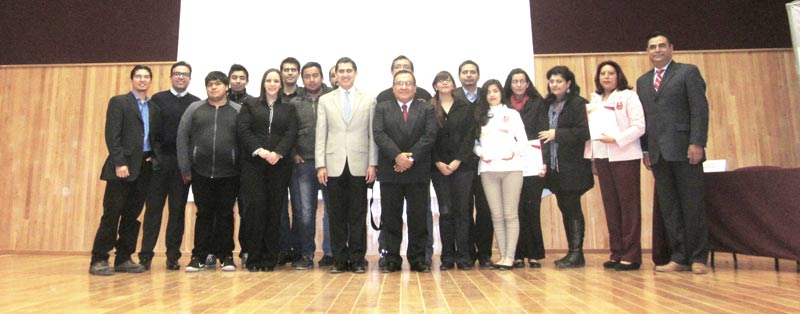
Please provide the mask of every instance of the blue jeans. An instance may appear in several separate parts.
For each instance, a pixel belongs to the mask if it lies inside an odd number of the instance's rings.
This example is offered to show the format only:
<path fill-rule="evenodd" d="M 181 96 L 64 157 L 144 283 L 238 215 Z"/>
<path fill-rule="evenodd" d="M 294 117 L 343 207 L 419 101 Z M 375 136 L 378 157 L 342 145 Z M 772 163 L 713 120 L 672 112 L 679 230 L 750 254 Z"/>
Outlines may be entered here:
<path fill-rule="evenodd" d="M 316 217 L 317 211 L 319 185 L 313 160 L 308 160 L 303 163 L 294 165 L 290 183 L 290 188 L 292 207 L 292 235 L 296 236 L 297 249 L 302 256 L 309 256 L 313 257 L 316 249 L 315 244 Z"/>

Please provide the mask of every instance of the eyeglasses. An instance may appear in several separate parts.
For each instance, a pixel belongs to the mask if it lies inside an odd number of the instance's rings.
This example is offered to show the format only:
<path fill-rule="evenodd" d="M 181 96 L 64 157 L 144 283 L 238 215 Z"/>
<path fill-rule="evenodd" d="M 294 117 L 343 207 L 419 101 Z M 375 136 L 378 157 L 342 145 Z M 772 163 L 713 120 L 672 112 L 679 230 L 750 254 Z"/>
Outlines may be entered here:
<path fill-rule="evenodd" d="M 400 87 L 410 87 L 415 86 L 415 82 L 411 81 L 398 81 L 394 82 L 394 85 Z"/>
<path fill-rule="evenodd" d="M 451 83 L 454 81 L 450 80 L 452 79 L 447 78 L 438 80 L 437 79 L 437 83 L 445 84 L 446 83 Z"/>
<path fill-rule="evenodd" d="M 191 76 L 191 74 L 190 73 L 182 72 L 173 72 L 172 75 L 173 77 L 180 78 L 184 77 L 186 78 L 190 78 Z"/>

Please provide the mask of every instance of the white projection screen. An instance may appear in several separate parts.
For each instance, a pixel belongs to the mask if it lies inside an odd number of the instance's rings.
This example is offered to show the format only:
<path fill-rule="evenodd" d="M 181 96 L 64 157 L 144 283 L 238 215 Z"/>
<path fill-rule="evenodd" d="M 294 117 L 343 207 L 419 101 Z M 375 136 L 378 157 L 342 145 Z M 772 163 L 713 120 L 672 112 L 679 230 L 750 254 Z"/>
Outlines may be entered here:
<path fill-rule="evenodd" d="M 529 2 L 525 0 L 513 0 L 492 2 L 470 0 L 452 1 L 406 0 L 401 2 L 350 0 L 306 0 L 286 1 L 232 0 L 224 1 L 188 0 L 181 3 L 178 59 L 192 63 L 194 75 L 189 91 L 201 98 L 205 98 L 203 79 L 209 71 L 218 70 L 227 73 L 232 63 L 244 64 L 251 75 L 247 93 L 258 96 L 261 76 L 267 68 L 279 68 L 281 60 L 290 56 L 297 58 L 301 64 L 311 61 L 319 62 L 324 69 L 325 83 L 328 84 L 327 71 L 339 57 L 348 56 L 359 66 L 355 86 L 375 95 L 391 86 L 391 61 L 398 55 L 408 56 L 414 63 L 418 85 L 433 93 L 431 84 L 436 73 L 442 70 L 450 71 L 457 80 L 458 65 L 469 58 L 479 64 L 481 72 L 480 84 L 493 77 L 503 82 L 510 69 L 520 67 L 533 76 L 533 51 Z"/>

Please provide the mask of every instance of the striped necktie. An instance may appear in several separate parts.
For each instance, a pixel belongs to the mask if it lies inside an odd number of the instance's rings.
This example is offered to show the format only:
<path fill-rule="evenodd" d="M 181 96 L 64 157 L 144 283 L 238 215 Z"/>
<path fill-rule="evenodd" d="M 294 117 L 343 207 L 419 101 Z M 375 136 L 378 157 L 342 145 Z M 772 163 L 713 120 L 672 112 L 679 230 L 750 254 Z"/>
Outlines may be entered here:
<path fill-rule="evenodd" d="M 654 86 L 655 91 L 658 91 L 661 83 L 663 72 L 666 70 L 662 68 L 657 70 L 657 74 L 655 79 Z"/>

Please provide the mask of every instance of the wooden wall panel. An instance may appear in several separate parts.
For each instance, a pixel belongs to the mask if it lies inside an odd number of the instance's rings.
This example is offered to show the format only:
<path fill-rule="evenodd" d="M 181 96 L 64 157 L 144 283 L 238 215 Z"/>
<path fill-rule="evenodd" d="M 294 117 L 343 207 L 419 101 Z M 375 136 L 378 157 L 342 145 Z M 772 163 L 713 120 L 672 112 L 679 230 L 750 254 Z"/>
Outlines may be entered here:
<path fill-rule="evenodd" d="M 103 128 L 107 103 L 111 96 L 126 92 L 130 87 L 129 74 L 132 64 L 0 67 L 0 130 L 4 136 L 0 151 L 0 222 L 3 226 L 0 236 L 0 251 L 89 252 L 102 211 L 102 199 L 105 183 L 98 179 L 100 168 L 107 154 L 103 137 Z M 727 159 L 731 169 L 757 165 L 800 167 L 800 89 L 790 49 L 781 50 L 696 52 L 675 52 L 675 61 L 698 64 L 708 84 L 708 96 L 711 109 L 710 132 L 707 154 L 710 159 Z M 554 65 L 563 64 L 575 71 L 584 96 L 588 96 L 593 86 L 593 74 L 597 63 L 612 58 L 621 64 L 631 84 L 650 67 L 647 57 L 640 53 L 564 55 L 535 55 L 535 79 L 541 92 L 546 93 L 545 72 Z M 607 231 L 598 187 L 586 193 L 583 201 L 587 224 L 586 249 L 607 250 Z M 542 203 L 542 220 L 546 249 L 566 249 L 566 241 L 554 197 L 547 197 Z M 652 213 L 652 174 L 642 170 L 643 247 L 650 248 Z M 169 63 L 153 64 L 154 78 L 151 93 L 169 88 Z M 184 237 L 184 252 L 189 250 L 193 237 L 194 205 L 187 207 L 187 231 Z M 163 241 L 159 241 L 157 251 L 164 251 Z"/>

